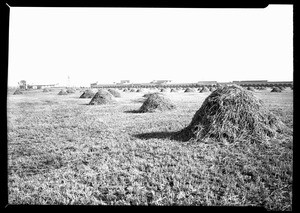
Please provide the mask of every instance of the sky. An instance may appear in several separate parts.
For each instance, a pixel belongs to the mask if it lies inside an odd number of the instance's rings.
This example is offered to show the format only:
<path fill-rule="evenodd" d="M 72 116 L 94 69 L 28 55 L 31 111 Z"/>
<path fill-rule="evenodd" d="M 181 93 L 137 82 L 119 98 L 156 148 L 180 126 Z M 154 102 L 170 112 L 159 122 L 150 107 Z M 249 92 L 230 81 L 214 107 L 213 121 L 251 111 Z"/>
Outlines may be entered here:
<path fill-rule="evenodd" d="M 10 7 L 8 86 L 16 86 L 20 80 L 25 80 L 29 83 L 36 84 L 52 84 L 82 86 L 88 86 L 92 83 L 111 83 L 123 80 L 129 80 L 134 83 L 148 83 L 154 80 L 170 80 L 175 83 L 191 83 L 201 81 L 210 81 L 227 82 L 237 80 L 293 81 L 293 5 L 270 5 L 266 8 L 260 9 L 217 9 L 187 8 L 56 8 Z"/>

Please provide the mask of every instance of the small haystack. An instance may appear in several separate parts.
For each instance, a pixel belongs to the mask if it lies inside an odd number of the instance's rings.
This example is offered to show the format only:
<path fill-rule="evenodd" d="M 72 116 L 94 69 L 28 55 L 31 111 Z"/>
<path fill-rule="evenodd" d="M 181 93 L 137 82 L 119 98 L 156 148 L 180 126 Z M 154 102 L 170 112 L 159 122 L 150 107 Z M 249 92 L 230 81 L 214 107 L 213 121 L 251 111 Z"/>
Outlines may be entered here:
<path fill-rule="evenodd" d="M 85 90 L 81 96 L 78 98 L 94 98 L 92 97 L 96 94 L 91 90 Z"/>
<path fill-rule="evenodd" d="M 167 92 L 167 89 L 166 88 L 162 88 L 161 90 L 160 88 L 160 92 Z"/>
<path fill-rule="evenodd" d="M 68 95 L 67 91 L 64 89 L 63 89 L 57 94 L 60 95 Z"/>
<path fill-rule="evenodd" d="M 50 92 L 52 90 L 48 88 L 45 88 L 44 87 L 43 92 Z"/>
<path fill-rule="evenodd" d="M 190 88 L 185 89 L 184 93 L 185 92 L 195 92 L 194 89 L 193 89 L 189 87 Z"/>
<path fill-rule="evenodd" d="M 108 89 L 108 93 L 109 91 L 113 96 L 119 98 L 117 97 L 121 97 L 120 91 L 119 93 L 117 90 L 113 89 Z"/>
<path fill-rule="evenodd" d="M 209 89 L 207 87 L 203 87 L 201 91 L 200 92 L 200 93 L 209 92 Z"/>
<path fill-rule="evenodd" d="M 282 90 L 278 87 L 272 87 L 274 88 L 270 91 L 273 92 L 282 92 Z"/>
<path fill-rule="evenodd" d="M 129 92 L 135 92 L 137 91 L 133 88 L 129 90 L 131 91 Z"/>
<path fill-rule="evenodd" d="M 162 95 L 155 93 L 157 94 L 150 94 L 138 111 L 142 113 L 149 112 L 162 111 L 166 111 L 171 110 L 176 108 L 174 104 L 168 99 L 166 98 Z"/>
<path fill-rule="evenodd" d="M 12 94 L 15 95 L 23 94 L 23 93 L 20 89 L 16 89 L 18 90 L 14 90 L 16 91 Z"/>
<path fill-rule="evenodd" d="M 229 86 L 227 87 L 219 88 L 210 94 L 205 100 L 200 108 L 195 114 L 189 126 L 182 130 L 179 135 L 186 140 L 192 139 L 201 140 L 212 138 L 221 141 L 233 142 L 237 140 L 264 140 L 270 138 L 275 137 L 277 133 L 282 131 L 284 124 L 263 105 L 262 101 L 256 98 L 253 94 L 238 86 Z"/>
<path fill-rule="evenodd" d="M 142 92 L 145 90 L 141 89 L 137 89 L 136 92 L 139 92 L 137 93 Z"/>
<path fill-rule="evenodd" d="M 254 92 L 256 90 L 252 87 L 247 87 L 247 90 Z"/>
<path fill-rule="evenodd" d="M 173 88 L 169 91 L 172 92 L 177 92 L 179 91 Z"/>
<path fill-rule="evenodd" d="M 96 105 L 111 104 L 117 102 L 114 99 L 112 94 L 107 91 L 103 90 L 99 90 L 93 97 L 89 104 L 90 105 Z"/>

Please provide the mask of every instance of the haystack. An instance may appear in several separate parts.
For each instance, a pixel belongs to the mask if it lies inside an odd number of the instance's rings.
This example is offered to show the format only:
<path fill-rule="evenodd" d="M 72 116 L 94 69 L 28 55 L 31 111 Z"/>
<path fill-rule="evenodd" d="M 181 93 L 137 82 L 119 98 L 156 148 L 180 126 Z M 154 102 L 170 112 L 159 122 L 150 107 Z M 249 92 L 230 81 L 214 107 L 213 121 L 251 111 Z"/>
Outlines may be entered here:
<path fill-rule="evenodd" d="M 159 94 L 152 94 L 148 96 L 148 97 L 138 111 L 143 113 L 148 112 L 162 111 L 166 111 L 171 110 L 176 108 L 175 106 L 170 100 Z"/>
<path fill-rule="evenodd" d="M 121 97 L 120 91 L 119 93 L 117 90 L 113 89 L 108 89 L 108 93 L 109 91 L 113 96 L 119 98 L 117 97 Z"/>
<path fill-rule="evenodd" d="M 209 92 L 209 89 L 207 87 L 203 87 L 201 91 L 199 92 L 204 93 L 205 92 Z"/>
<path fill-rule="evenodd" d="M 129 92 L 135 92 L 137 91 L 133 88 L 129 90 L 131 91 Z"/>
<path fill-rule="evenodd" d="M 81 96 L 78 98 L 91 98 L 96 94 L 91 90 L 85 90 Z"/>
<path fill-rule="evenodd" d="M 69 88 L 65 91 L 68 93 L 75 93 L 77 91 L 72 88 Z"/>
<path fill-rule="evenodd" d="M 173 88 L 169 91 L 172 92 L 176 92 L 179 91 Z"/>
<path fill-rule="evenodd" d="M 247 90 L 255 92 L 254 91 L 256 90 L 252 87 L 247 87 Z"/>
<path fill-rule="evenodd" d="M 67 91 L 64 89 L 63 89 L 57 94 L 60 95 L 68 95 Z"/>
<path fill-rule="evenodd" d="M 273 92 L 282 92 L 282 90 L 278 87 L 272 87 L 274 88 L 270 91 Z"/>
<path fill-rule="evenodd" d="M 114 99 L 112 94 L 104 90 L 99 90 L 93 97 L 89 104 L 90 105 L 96 105 L 111 104 L 117 102 Z"/>
<path fill-rule="evenodd" d="M 162 88 L 161 90 L 160 88 L 160 92 L 167 92 L 167 89 L 166 88 Z"/>
<path fill-rule="evenodd" d="M 18 90 L 14 90 L 16 91 L 12 94 L 15 95 L 23 94 L 23 92 L 21 90 L 17 89 Z"/>
<path fill-rule="evenodd" d="M 195 114 L 190 124 L 180 132 L 180 136 L 186 140 L 194 138 L 198 141 L 212 138 L 218 141 L 222 141 L 233 142 L 237 140 L 263 140 L 275 137 L 277 133 L 282 131 L 284 124 L 264 106 L 262 101 L 258 99 L 250 92 L 238 86 L 228 86 L 226 87 L 220 88 L 211 93 L 205 100 L 200 108 Z"/>
<path fill-rule="evenodd" d="M 194 89 L 190 88 L 188 88 L 183 92 L 195 92 Z"/>
<path fill-rule="evenodd" d="M 143 89 L 137 89 L 136 92 L 143 92 Z"/>
<path fill-rule="evenodd" d="M 216 90 L 216 88 L 215 87 L 211 87 L 209 88 L 210 92 L 212 92 Z"/>

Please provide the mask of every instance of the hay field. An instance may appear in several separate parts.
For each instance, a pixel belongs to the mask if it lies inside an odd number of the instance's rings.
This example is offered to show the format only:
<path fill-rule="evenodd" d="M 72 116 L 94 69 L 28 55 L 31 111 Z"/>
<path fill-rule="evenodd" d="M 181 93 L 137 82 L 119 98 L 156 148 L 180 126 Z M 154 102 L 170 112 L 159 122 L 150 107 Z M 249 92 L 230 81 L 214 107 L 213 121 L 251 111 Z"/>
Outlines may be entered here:
<path fill-rule="evenodd" d="M 170 137 L 188 125 L 194 115 L 210 92 L 204 93 L 194 92 L 186 93 L 182 90 L 175 93 L 163 93 L 176 104 L 176 109 L 164 112 L 148 113 L 133 113 L 142 105 L 146 91 L 140 92 L 121 92 L 116 104 L 102 105 L 87 105 L 91 99 L 80 99 L 80 91 L 64 96 L 56 95 L 60 90 L 43 93 L 42 90 L 26 91 L 21 95 L 13 95 L 9 91 L 7 102 L 8 136 L 8 180 L 9 204 L 54 204 L 105 205 L 165 205 L 262 206 L 269 210 L 292 210 L 293 138 L 293 91 L 288 89 L 280 93 L 271 93 L 270 89 L 263 91 L 258 91 L 254 94 L 261 99 L 274 114 L 278 115 L 290 129 L 279 138 L 263 144 L 250 144 L 245 140 L 229 145 L 214 142 L 208 143 L 183 142 L 178 140 L 171 140 Z"/>

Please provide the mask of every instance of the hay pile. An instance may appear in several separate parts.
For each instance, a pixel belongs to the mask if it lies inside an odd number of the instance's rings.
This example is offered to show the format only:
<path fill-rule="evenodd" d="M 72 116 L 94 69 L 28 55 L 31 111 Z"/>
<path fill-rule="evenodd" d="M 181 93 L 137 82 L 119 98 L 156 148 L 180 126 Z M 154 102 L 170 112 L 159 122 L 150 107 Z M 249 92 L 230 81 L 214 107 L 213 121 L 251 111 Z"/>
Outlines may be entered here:
<path fill-rule="evenodd" d="M 12 94 L 15 95 L 23 94 L 23 92 L 21 90 L 17 89 L 18 90 L 14 90 L 16 91 Z"/>
<path fill-rule="evenodd" d="M 255 92 L 254 91 L 256 90 L 252 87 L 247 87 L 247 90 Z"/>
<path fill-rule="evenodd" d="M 200 93 L 209 92 L 209 89 L 207 87 L 203 87 L 201 91 L 200 92 Z"/>
<path fill-rule="evenodd" d="M 143 89 L 137 89 L 136 92 L 143 92 Z"/>
<path fill-rule="evenodd" d="M 124 87 L 123 92 L 128 92 L 128 90 L 129 89 L 125 88 Z"/>
<path fill-rule="evenodd" d="M 172 92 L 176 92 L 179 91 L 173 88 L 169 91 Z"/>
<path fill-rule="evenodd" d="M 155 93 L 156 94 L 150 94 L 138 111 L 143 113 L 148 112 L 162 111 L 166 111 L 171 110 L 176 108 L 174 104 L 168 99 L 159 94 Z"/>
<path fill-rule="evenodd" d="M 278 87 L 272 87 L 274 88 L 270 91 L 273 92 L 282 92 L 282 90 Z"/>
<path fill-rule="evenodd" d="M 133 88 L 129 90 L 131 91 L 129 92 L 135 92 L 137 91 Z"/>
<path fill-rule="evenodd" d="M 117 97 L 121 97 L 120 91 L 119 93 L 117 90 L 112 89 L 108 89 L 108 93 L 109 91 L 113 96 L 119 98 Z"/>
<path fill-rule="evenodd" d="M 76 91 L 76 90 L 72 88 L 69 88 L 65 91 L 68 93 L 75 93 Z"/>
<path fill-rule="evenodd" d="M 212 92 L 216 90 L 216 88 L 212 87 L 209 88 L 210 92 Z"/>
<path fill-rule="evenodd" d="M 100 90 L 94 95 L 92 99 L 89 103 L 89 105 L 99 105 L 108 104 L 112 104 L 116 102 L 114 99 L 112 94 L 107 91 L 100 89 L 102 90 Z"/>
<path fill-rule="evenodd" d="M 43 92 L 49 92 L 52 91 L 48 88 L 45 88 L 44 87 Z"/>
<path fill-rule="evenodd" d="M 161 91 L 159 92 L 167 92 L 167 89 L 163 88 L 159 90 Z"/>
<path fill-rule="evenodd" d="M 238 86 L 230 86 L 226 87 L 220 88 L 210 94 L 205 100 L 201 107 L 195 114 L 190 124 L 178 134 L 185 140 L 193 139 L 202 140 L 212 138 L 218 141 L 222 141 L 233 142 L 237 140 L 251 140 L 260 141 L 275 137 L 277 133 L 283 131 L 284 124 L 263 105 L 262 101 L 256 98 L 253 94 Z"/>
<path fill-rule="evenodd" d="M 91 98 L 96 94 L 91 90 L 85 90 L 81 96 L 78 98 Z"/>
<path fill-rule="evenodd" d="M 190 88 L 188 88 L 183 92 L 195 92 L 194 89 Z"/>
<path fill-rule="evenodd" d="M 68 92 L 64 89 L 63 89 L 57 94 L 60 95 L 68 95 Z"/>

